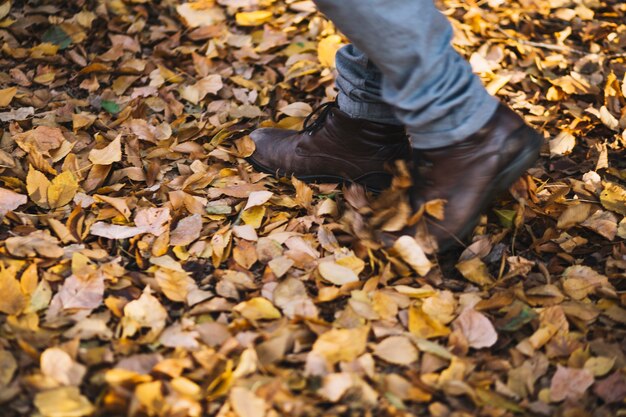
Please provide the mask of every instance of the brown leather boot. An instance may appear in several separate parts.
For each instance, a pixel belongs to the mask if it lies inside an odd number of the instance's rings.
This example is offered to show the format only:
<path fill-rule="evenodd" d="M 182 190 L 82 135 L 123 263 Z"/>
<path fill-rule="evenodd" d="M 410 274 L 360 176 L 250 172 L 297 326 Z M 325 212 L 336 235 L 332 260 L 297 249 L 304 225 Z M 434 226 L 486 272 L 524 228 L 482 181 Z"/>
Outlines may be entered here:
<path fill-rule="evenodd" d="M 471 233 L 482 213 L 498 193 L 507 190 L 538 158 L 543 139 L 541 135 L 525 123 L 523 119 L 502 103 L 496 112 L 483 128 L 460 143 L 439 149 L 421 150 L 415 153 L 413 170 L 414 184 L 410 192 L 410 197 L 415 210 L 425 202 L 437 199 L 447 200 L 444 210 L 444 219 L 440 221 L 430 218 L 425 219 L 429 234 L 436 238 L 440 252 L 444 251 Z"/>
<path fill-rule="evenodd" d="M 304 129 L 300 131 L 271 128 L 260 128 L 250 135 L 257 148 L 249 160 L 256 169 L 279 176 L 294 176 L 301 180 L 309 182 L 355 182 L 377 192 L 389 187 L 392 176 L 386 169 L 386 165 L 400 158 L 409 159 L 411 154 L 409 141 L 402 126 L 388 125 L 350 117 L 339 109 L 335 103 L 327 103 L 316 110 L 305 120 Z M 312 116 L 319 111 L 319 116 L 312 122 Z"/>

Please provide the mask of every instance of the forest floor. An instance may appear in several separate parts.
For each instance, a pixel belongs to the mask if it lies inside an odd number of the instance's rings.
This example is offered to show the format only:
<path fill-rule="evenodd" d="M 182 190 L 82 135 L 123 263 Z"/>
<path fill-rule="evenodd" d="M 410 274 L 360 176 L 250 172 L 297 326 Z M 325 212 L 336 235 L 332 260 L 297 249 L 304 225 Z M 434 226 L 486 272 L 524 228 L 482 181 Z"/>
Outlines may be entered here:
<path fill-rule="evenodd" d="M 104 416 L 436 416 L 626 416 L 626 46 L 626 4 L 618 0 L 530 0 L 442 1 L 440 5 L 456 29 L 454 43 L 489 89 L 547 137 L 540 162 L 484 215 L 468 246 L 438 257 L 424 244 L 386 251 L 374 237 L 373 230 L 397 230 L 413 220 L 405 195 L 409 181 L 400 166 L 394 188 L 378 196 L 338 184 L 308 184 L 255 172 L 245 159 L 255 148 L 247 134 L 259 125 L 298 129 L 314 106 L 334 98 L 334 53 L 347 42 L 308 0 L 203 0 L 193 3 L 140 0 L 0 1 L 0 415 L 57 417 Z M 436 214 L 441 202 L 431 202 L 424 215 Z"/>

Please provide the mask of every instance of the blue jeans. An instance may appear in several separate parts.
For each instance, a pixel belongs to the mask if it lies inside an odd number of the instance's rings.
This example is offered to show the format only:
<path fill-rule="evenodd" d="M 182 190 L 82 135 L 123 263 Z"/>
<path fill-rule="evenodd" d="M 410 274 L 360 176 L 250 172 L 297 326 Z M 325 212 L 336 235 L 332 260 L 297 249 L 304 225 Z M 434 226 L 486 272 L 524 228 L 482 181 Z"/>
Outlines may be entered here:
<path fill-rule="evenodd" d="M 338 101 L 339 107 L 350 116 L 385 123 L 405 125 L 414 148 L 429 149 L 448 146 L 459 142 L 476 132 L 488 121 L 500 103 L 486 91 L 478 77 L 472 73 L 471 67 L 451 46 L 452 30 L 447 18 L 436 9 L 432 0 L 314 0 L 318 7 L 353 42 L 338 51 L 336 61 L 338 76 L 336 83 L 339 90 Z"/>

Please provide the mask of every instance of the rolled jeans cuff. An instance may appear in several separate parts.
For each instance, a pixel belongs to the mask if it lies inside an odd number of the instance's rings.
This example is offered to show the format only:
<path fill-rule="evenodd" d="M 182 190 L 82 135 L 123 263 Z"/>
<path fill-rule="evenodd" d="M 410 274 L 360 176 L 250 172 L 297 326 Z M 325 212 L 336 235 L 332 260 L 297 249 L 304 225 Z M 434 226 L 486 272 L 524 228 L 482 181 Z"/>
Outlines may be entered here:
<path fill-rule="evenodd" d="M 495 113 L 500 103 L 498 99 L 490 95 L 485 90 L 480 96 L 480 101 L 474 104 L 473 111 L 461 119 L 448 128 L 428 132 L 418 128 L 411 128 L 411 126 L 407 126 L 407 132 L 409 136 L 412 147 L 416 149 L 435 149 L 450 146 L 462 142 L 469 137 L 480 130 L 491 118 Z"/>
<path fill-rule="evenodd" d="M 403 124 L 395 115 L 392 108 L 389 104 L 380 102 L 375 103 L 360 101 L 356 101 L 350 98 L 341 92 L 337 95 L 337 102 L 340 109 L 351 117 L 355 118 L 364 119 L 370 121 L 384 124 L 399 125 Z"/>

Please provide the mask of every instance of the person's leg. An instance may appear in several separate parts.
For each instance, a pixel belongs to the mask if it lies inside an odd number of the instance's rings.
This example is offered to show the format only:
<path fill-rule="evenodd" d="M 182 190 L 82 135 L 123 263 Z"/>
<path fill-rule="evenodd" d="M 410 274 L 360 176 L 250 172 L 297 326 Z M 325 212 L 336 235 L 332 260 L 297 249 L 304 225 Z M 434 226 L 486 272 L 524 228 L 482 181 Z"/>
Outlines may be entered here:
<path fill-rule="evenodd" d="M 431 0 L 314 0 L 319 8 L 383 74 L 381 97 L 394 108 L 396 116 L 406 127 L 415 148 L 426 149 L 447 146 L 463 140 L 483 126 L 494 113 L 499 102 L 489 95 L 479 80 L 472 72 L 470 66 L 451 46 L 452 29 L 446 17 L 437 10 Z M 346 77 L 340 76 L 338 80 L 339 89 L 346 81 Z"/>
<path fill-rule="evenodd" d="M 338 92 L 337 101 L 340 109 L 351 117 L 381 123 L 398 125 L 402 124 L 395 115 L 394 108 L 384 101 L 381 95 L 382 74 L 366 55 L 352 44 L 343 47 L 337 52 L 336 59 L 337 76 L 336 85 Z"/>
<path fill-rule="evenodd" d="M 430 236 L 434 237 L 440 249 L 449 247 L 471 233 L 482 212 L 498 193 L 505 190 L 536 161 L 543 138 L 510 109 L 488 94 L 478 78 L 472 73 L 470 65 L 451 47 L 452 30 L 447 18 L 437 10 L 431 0 L 314 0 L 319 7 L 354 44 L 367 55 L 382 74 L 381 98 L 394 108 L 396 116 L 405 125 L 414 149 L 411 169 L 413 181 L 409 196 L 414 209 L 418 210 L 426 202 L 438 199 L 445 201 L 443 220 L 427 217 L 423 218 Z M 416 229 L 406 228 L 401 234 L 414 234 Z"/>

